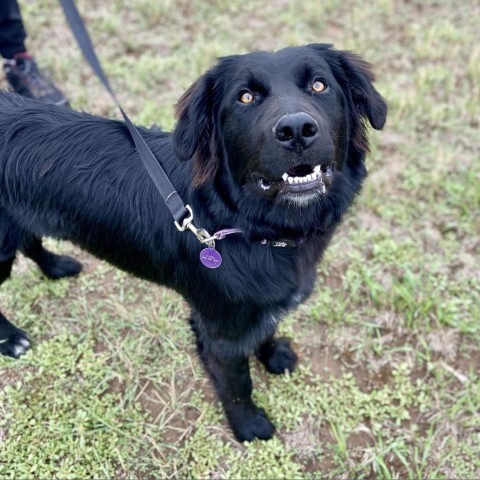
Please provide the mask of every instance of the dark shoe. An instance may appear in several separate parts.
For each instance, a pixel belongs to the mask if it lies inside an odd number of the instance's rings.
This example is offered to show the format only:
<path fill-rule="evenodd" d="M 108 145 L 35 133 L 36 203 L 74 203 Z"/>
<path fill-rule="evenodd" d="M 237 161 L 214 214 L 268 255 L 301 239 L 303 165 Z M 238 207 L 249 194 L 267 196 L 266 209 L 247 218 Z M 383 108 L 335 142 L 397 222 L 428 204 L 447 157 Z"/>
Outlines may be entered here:
<path fill-rule="evenodd" d="M 68 102 L 62 92 L 56 87 L 54 83 L 43 74 L 39 69 L 34 59 L 28 56 L 24 56 L 13 59 L 5 60 L 3 67 L 10 85 L 13 91 L 25 97 L 39 100 L 45 103 L 63 106 L 67 106 Z"/>

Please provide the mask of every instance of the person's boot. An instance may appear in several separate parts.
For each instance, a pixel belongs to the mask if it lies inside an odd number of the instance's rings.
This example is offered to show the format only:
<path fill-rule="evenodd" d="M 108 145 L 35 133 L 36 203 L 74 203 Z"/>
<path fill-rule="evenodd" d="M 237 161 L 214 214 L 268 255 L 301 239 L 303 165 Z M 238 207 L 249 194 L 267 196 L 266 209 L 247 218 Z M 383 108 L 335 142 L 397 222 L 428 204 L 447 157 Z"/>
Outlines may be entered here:
<path fill-rule="evenodd" d="M 48 77 L 40 71 L 33 57 L 26 53 L 15 56 L 13 59 L 5 59 L 3 66 L 8 81 L 13 91 L 25 97 L 39 100 L 45 103 L 57 105 L 68 105 L 68 102 L 64 95 Z"/>

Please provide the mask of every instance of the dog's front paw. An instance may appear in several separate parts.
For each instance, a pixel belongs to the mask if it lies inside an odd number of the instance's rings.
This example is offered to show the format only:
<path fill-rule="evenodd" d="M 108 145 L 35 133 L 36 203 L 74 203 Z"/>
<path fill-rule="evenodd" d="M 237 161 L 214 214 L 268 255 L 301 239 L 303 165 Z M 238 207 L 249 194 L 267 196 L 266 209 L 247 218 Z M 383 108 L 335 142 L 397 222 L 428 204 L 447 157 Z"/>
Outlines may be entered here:
<path fill-rule="evenodd" d="M 71 257 L 63 255 L 58 255 L 48 252 L 50 256 L 47 256 L 38 264 L 46 276 L 53 280 L 77 275 L 82 271 L 82 264 L 75 259 Z"/>
<path fill-rule="evenodd" d="M 29 340 L 25 334 L 21 331 L 17 331 L 16 333 L 4 339 L 0 339 L 0 354 L 8 356 L 15 358 L 19 357 L 25 353 L 31 348 L 31 344 Z"/>
<path fill-rule="evenodd" d="M 281 374 L 286 372 L 293 372 L 298 361 L 298 357 L 291 347 L 291 340 L 285 337 L 275 338 L 262 345 L 256 354 L 258 359 L 262 362 L 270 373 L 277 374 Z"/>
<path fill-rule="evenodd" d="M 263 440 L 270 440 L 275 432 L 275 427 L 268 418 L 264 410 L 255 406 L 250 400 L 246 402 L 231 403 L 225 409 L 229 422 L 235 436 L 240 442 L 251 441 L 257 438 Z"/>

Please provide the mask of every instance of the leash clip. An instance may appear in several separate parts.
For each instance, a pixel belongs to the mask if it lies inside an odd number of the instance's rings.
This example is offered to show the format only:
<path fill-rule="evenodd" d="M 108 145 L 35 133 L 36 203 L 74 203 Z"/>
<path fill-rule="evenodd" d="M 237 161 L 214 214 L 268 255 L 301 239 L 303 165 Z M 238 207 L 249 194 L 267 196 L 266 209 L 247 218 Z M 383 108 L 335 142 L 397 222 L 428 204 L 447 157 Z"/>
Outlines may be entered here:
<path fill-rule="evenodd" d="M 188 229 L 193 233 L 202 244 L 207 244 L 211 248 L 215 248 L 215 241 L 219 238 L 215 235 L 210 235 L 205 229 L 201 228 L 197 229 L 193 223 L 193 212 L 190 206 L 186 204 L 186 208 L 189 212 L 189 216 L 183 220 L 181 226 L 176 220 L 174 223 L 177 229 L 182 232 Z"/>
<path fill-rule="evenodd" d="M 193 212 L 190 206 L 188 204 L 184 207 L 189 211 L 189 216 L 186 218 L 182 220 L 182 225 L 180 225 L 175 219 L 174 223 L 177 229 L 182 232 L 189 228 L 189 227 L 193 220 Z"/>
<path fill-rule="evenodd" d="M 202 243 L 206 244 L 211 248 L 215 248 L 215 241 L 218 237 L 215 235 L 211 236 L 204 228 L 196 229 L 192 224 L 189 228 L 196 236 L 198 240 Z"/>

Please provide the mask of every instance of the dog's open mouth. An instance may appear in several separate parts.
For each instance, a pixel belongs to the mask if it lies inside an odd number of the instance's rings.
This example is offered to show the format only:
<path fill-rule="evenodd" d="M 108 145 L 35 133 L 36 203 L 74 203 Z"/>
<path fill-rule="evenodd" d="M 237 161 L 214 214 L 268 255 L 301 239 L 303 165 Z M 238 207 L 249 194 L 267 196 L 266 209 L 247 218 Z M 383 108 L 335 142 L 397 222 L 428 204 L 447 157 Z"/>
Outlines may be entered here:
<path fill-rule="evenodd" d="M 313 165 L 300 164 L 284 172 L 280 180 L 271 181 L 261 176 L 257 175 L 256 180 L 258 187 L 267 195 L 273 195 L 279 193 L 306 193 L 314 190 L 322 194 L 326 193 L 327 189 L 331 185 L 333 177 L 333 165 Z"/>

